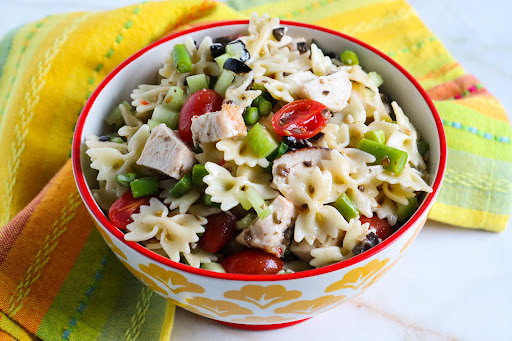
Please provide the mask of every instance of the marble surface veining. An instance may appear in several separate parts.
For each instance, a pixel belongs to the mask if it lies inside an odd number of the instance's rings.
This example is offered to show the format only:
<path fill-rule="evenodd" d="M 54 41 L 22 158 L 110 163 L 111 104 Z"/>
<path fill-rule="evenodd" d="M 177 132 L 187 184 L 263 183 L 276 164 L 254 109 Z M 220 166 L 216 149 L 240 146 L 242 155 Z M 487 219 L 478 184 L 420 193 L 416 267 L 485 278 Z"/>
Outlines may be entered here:
<path fill-rule="evenodd" d="M 428 221 L 412 247 L 390 272 L 362 295 L 325 313 L 296 326 L 274 331 L 252 332 L 231 329 L 204 318 L 198 317 L 181 309 L 177 310 L 172 340 L 317 340 L 512 340 L 512 255 L 509 244 L 512 239 L 512 222 L 504 233 L 499 234 L 463 229 Z M 409 0 L 422 19 L 468 72 L 474 74 L 504 104 L 510 118 L 512 113 L 512 98 L 511 93 L 512 69 L 510 59 L 512 54 L 511 23 L 512 3 L 507 0 L 476 1 L 472 0 Z M 89 0 L 85 2 L 70 0 L 1 0 L 0 13 L 4 13 L 0 22 L 0 35 L 6 33 L 9 29 L 52 13 L 113 8 L 137 2 L 140 0 Z"/>

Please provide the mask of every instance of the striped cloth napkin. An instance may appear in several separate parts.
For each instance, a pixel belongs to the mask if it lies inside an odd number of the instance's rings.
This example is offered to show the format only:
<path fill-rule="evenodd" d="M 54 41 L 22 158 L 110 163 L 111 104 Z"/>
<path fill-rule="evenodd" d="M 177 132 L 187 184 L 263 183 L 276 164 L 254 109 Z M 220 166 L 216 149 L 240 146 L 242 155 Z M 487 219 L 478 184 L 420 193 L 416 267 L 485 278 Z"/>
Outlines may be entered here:
<path fill-rule="evenodd" d="M 449 159 L 445 182 L 429 218 L 464 227 L 503 231 L 509 218 L 512 196 L 512 131 L 502 106 L 473 76 L 467 75 L 434 35 L 424 25 L 410 6 L 403 0 L 364 0 L 353 2 L 335 0 L 227 1 L 231 8 L 211 0 L 183 0 L 145 3 L 111 11 L 53 15 L 11 31 L 0 43 L 0 150 L 5 166 L 0 168 L 0 295 L 0 339 L 89 340 L 168 340 L 172 329 L 174 306 L 144 287 L 114 257 L 94 227 L 73 183 L 69 155 L 74 125 L 82 107 L 96 86 L 116 65 L 141 48 L 167 34 L 190 26 L 223 19 L 247 18 L 253 10 L 286 19 L 317 24 L 349 34 L 380 49 L 404 66 L 427 89 L 443 119 L 448 141 Z"/>

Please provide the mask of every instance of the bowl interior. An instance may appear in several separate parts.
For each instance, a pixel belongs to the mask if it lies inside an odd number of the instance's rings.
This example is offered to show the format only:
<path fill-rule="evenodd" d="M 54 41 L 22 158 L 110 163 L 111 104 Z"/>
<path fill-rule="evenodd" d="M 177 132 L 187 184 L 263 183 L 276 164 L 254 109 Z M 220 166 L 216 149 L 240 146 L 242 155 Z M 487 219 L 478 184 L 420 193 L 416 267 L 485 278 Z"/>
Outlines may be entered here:
<path fill-rule="evenodd" d="M 86 148 L 84 144 L 85 137 L 92 134 L 99 135 L 106 132 L 107 127 L 103 119 L 113 108 L 123 101 L 131 102 L 130 93 L 141 84 L 158 84 L 158 72 L 175 44 L 183 42 L 185 36 L 190 36 L 198 43 L 207 35 L 213 38 L 223 36 L 230 36 L 247 33 L 247 23 L 238 23 L 211 25 L 206 29 L 196 30 L 183 35 L 156 43 L 136 57 L 130 58 L 111 74 L 98 88 L 91 98 L 84 112 L 87 116 L 80 118 L 79 124 L 84 123 L 75 138 L 75 143 L 80 145 L 80 153 L 74 153 L 73 158 L 80 157 L 80 164 L 87 186 L 80 191 L 87 191 L 90 198 L 90 188 L 97 188 L 96 172 L 89 167 L 90 159 L 85 153 Z M 288 34 L 294 36 L 301 36 L 310 41 L 314 38 L 322 48 L 338 53 L 346 49 L 351 49 L 357 53 L 361 64 L 366 71 L 375 71 L 381 75 L 384 81 L 381 91 L 392 99 L 396 100 L 421 135 L 430 144 L 430 156 L 428 170 L 431 175 L 428 185 L 439 187 L 445 163 L 445 148 L 444 133 L 438 116 L 430 101 L 401 70 L 376 52 L 373 48 L 347 37 L 343 37 L 327 30 L 306 27 L 299 23 L 284 22 L 284 26 L 288 26 Z M 410 221 L 414 221 L 432 202 L 439 188 L 434 188 L 434 192 L 427 195 L 420 208 Z M 93 211 L 101 211 L 97 203 L 87 203 L 96 207 Z M 401 228 L 409 228 L 410 223 Z"/>

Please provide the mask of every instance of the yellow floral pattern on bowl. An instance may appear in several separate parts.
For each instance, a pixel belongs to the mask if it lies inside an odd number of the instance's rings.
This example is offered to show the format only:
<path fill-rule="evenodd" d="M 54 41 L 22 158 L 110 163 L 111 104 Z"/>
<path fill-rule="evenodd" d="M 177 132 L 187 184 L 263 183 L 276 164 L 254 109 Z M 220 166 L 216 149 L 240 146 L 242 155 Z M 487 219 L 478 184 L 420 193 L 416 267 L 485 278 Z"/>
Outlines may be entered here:
<path fill-rule="evenodd" d="M 253 315 L 253 312 L 249 309 L 242 307 L 235 303 L 229 301 L 221 300 L 214 300 L 204 297 L 197 296 L 187 300 L 188 305 L 206 310 L 220 317 L 227 317 L 233 315 Z M 188 306 L 185 308 L 189 309 Z"/>
<path fill-rule="evenodd" d="M 297 290 L 288 291 L 284 286 L 280 285 L 260 286 L 262 285 L 245 285 L 238 291 L 232 290 L 224 293 L 225 298 L 248 302 L 257 306 L 261 309 L 265 309 L 278 303 L 296 299 L 302 296 L 301 292 Z"/>
<path fill-rule="evenodd" d="M 287 318 L 280 316 L 271 316 L 267 317 L 255 316 L 247 316 L 247 317 L 240 319 L 233 319 L 232 321 L 236 323 L 249 324 L 276 324 L 289 322 L 294 320 L 296 319 L 291 318 Z"/>
<path fill-rule="evenodd" d="M 148 265 L 139 265 L 140 270 L 144 273 L 154 278 L 160 282 L 172 292 L 172 293 L 177 294 L 184 292 L 187 293 L 197 293 L 201 294 L 205 292 L 205 289 L 201 286 L 197 284 L 189 282 L 186 277 L 174 271 L 167 270 L 155 264 L 151 263 Z"/>
<path fill-rule="evenodd" d="M 327 287 L 324 292 L 327 293 L 348 288 L 357 289 L 367 282 L 383 268 L 388 262 L 389 258 L 382 261 L 375 259 L 365 265 L 365 266 L 354 269 L 345 274 L 342 280 L 335 282 Z M 372 282 L 363 288 L 363 289 L 367 287 L 373 283 Z"/>
<path fill-rule="evenodd" d="M 274 312 L 277 314 L 303 314 L 308 315 L 313 314 L 319 311 L 339 303 L 344 300 L 346 296 L 342 295 L 338 296 L 329 295 L 323 296 L 313 300 L 303 300 L 291 303 L 287 306 L 275 309 Z"/>

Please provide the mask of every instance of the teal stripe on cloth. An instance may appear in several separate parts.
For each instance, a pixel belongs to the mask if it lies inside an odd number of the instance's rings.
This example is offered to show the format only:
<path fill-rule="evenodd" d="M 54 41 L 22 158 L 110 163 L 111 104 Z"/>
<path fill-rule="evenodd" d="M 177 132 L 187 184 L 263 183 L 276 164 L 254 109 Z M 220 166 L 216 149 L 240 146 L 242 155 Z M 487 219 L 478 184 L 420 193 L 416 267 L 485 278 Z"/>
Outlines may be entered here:
<path fill-rule="evenodd" d="M 122 285 L 119 290 L 123 293 L 119 297 L 115 306 L 103 327 L 98 340 L 120 340 L 124 339 L 128 329 L 119 328 L 119 321 L 131 321 L 134 317 L 137 311 L 137 305 L 142 308 L 144 303 L 138 304 L 142 299 L 136 300 L 132 298 L 136 297 L 140 297 L 142 289 L 146 285 L 142 285 L 137 278 L 127 271 L 121 281 Z M 162 328 L 162 324 L 165 316 L 166 305 L 167 301 L 162 297 L 156 294 L 152 294 L 149 301 L 150 309 L 147 310 L 144 316 L 145 321 L 141 326 L 139 335 L 144 335 L 144 340 L 158 340 Z M 116 259 L 115 261 L 121 266 L 124 266 Z"/>
<path fill-rule="evenodd" d="M 509 214 L 510 207 L 512 206 L 512 167 L 510 163 L 501 161 L 494 160 L 479 156 L 467 152 L 455 150 L 448 148 L 448 166 L 442 188 L 437 199 L 441 203 L 454 206 L 490 212 L 496 214 Z"/>
<path fill-rule="evenodd" d="M 22 26 L 17 27 L 11 30 L 4 36 L 0 42 L 0 79 L 2 76 L 4 67 L 8 58 L 12 45 L 12 43 L 16 34 Z"/>

